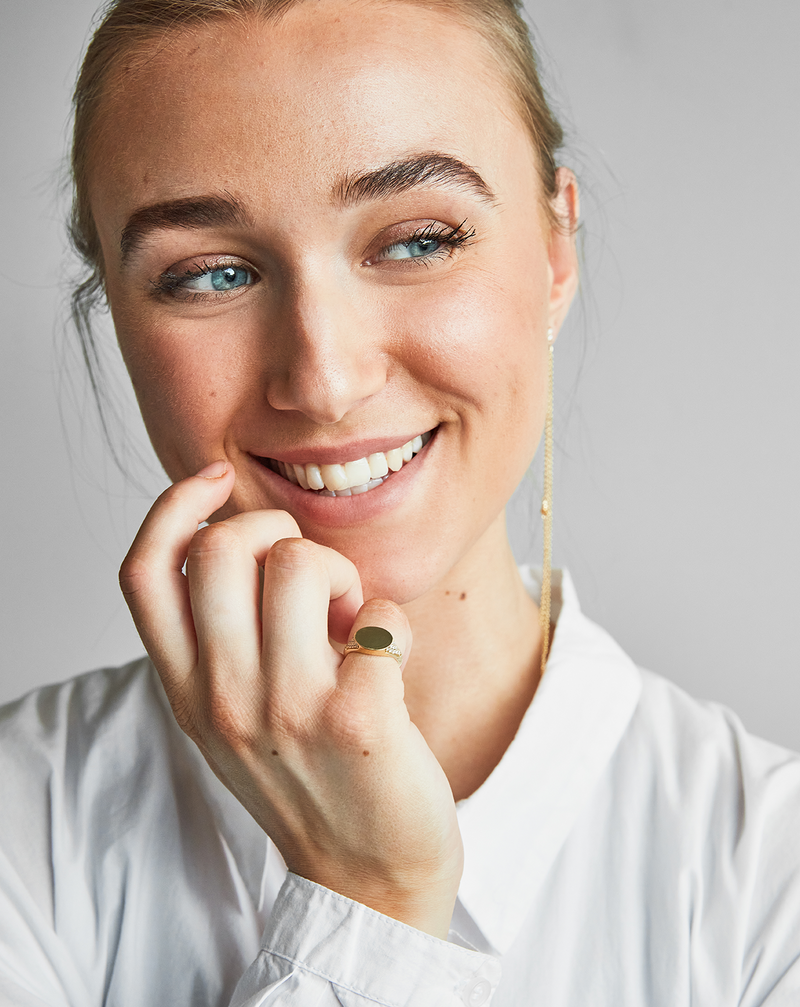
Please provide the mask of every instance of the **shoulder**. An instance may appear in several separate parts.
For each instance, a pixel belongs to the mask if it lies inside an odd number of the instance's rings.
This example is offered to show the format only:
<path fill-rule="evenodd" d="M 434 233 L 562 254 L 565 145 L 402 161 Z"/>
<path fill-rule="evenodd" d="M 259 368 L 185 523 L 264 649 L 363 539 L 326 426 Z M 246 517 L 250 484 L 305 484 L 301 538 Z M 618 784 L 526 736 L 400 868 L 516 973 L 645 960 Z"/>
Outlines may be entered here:
<path fill-rule="evenodd" d="M 552 654 L 554 677 L 548 684 L 549 669 L 542 683 L 542 700 L 550 700 L 547 718 L 557 724 L 559 737 L 569 736 L 571 748 L 583 748 L 597 766 L 603 755 L 592 739 L 605 733 L 615 743 L 605 746 L 608 756 L 601 789 L 608 813 L 620 828 L 625 823 L 646 847 L 670 847 L 662 851 L 688 870 L 690 865 L 701 868 L 706 881 L 713 876 L 723 885 L 735 875 L 746 888 L 758 871 L 767 885 L 800 872 L 800 755 L 748 733 L 736 713 L 719 704 L 693 698 L 667 678 L 637 667 L 610 636 L 582 613 L 569 577 L 563 576 L 556 599 L 560 614 Z"/>
<path fill-rule="evenodd" d="M 765 811 L 773 799 L 779 803 L 781 795 L 800 794 L 800 755 L 749 733 L 734 712 L 720 704 L 696 699 L 669 680 L 650 671 L 639 669 L 642 686 L 640 697 L 625 740 L 629 746 L 650 757 L 644 761 L 668 783 L 686 796 L 705 793 L 710 798 L 718 798 L 720 785 L 725 781 L 743 798 L 765 802 Z"/>
<path fill-rule="evenodd" d="M 542 690 L 562 694 L 556 711 L 562 720 L 574 720 L 577 710 L 586 724 L 615 715 L 620 727 L 614 760 L 614 773 L 627 775 L 631 784 L 636 781 L 664 789 L 683 803 L 684 811 L 698 803 L 720 801 L 725 793 L 729 801 L 746 799 L 765 813 L 772 808 L 791 814 L 800 808 L 800 755 L 748 733 L 736 713 L 718 703 L 695 699 L 667 678 L 636 666 L 612 638 L 582 613 L 572 582 L 566 572 L 554 581 L 554 609 L 560 613 L 551 658 L 555 681 L 548 682 L 549 671 L 543 680 Z M 537 586 L 528 588 L 535 595 Z"/>
<path fill-rule="evenodd" d="M 38 689 L 0 708 L 0 762 L 13 759 L 33 773 L 65 757 L 75 764 L 86 762 L 95 751 L 133 751 L 130 743 L 141 739 L 142 731 L 152 738 L 170 730 L 166 700 L 155 672 L 147 658 L 142 658 L 121 667 L 97 670 L 66 681 Z"/>
<path fill-rule="evenodd" d="M 740 981 L 748 984 L 742 1003 L 759 1005 L 774 994 L 778 1002 L 798 1002 L 800 974 L 797 951 L 800 928 L 800 755 L 748 733 L 735 713 L 718 704 L 695 699 L 671 682 L 648 671 L 641 671 L 642 689 L 637 707 L 614 759 L 611 780 L 619 823 L 635 819 L 635 831 L 645 839 L 651 892 L 660 892 L 665 884 L 679 892 L 690 924 L 695 988 L 708 992 L 701 1002 L 714 1002 L 719 969 L 702 966 L 729 958 Z"/>
<path fill-rule="evenodd" d="M 0 845 L 19 872 L 39 884 L 42 864 L 58 859 L 56 851 L 72 847 L 79 836 L 83 843 L 101 839 L 105 849 L 139 817 L 153 817 L 192 761 L 190 746 L 172 719 L 160 682 L 150 663 L 145 657 L 120 668 L 98 670 L 33 692 L 0 709 L 0 806 L 15 810 L 0 820 Z"/>
<path fill-rule="evenodd" d="M 712 933 L 737 933 L 733 918 L 748 925 L 739 935 L 744 950 L 751 941 L 750 952 L 767 960 L 800 924 L 800 755 L 748 733 L 735 713 L 721 705 L 694 699 L 670 681 L 647 671 L 641 671 L 642 689 L 637 707 L 612 763 L 610 779 L 618 801 L 626 806 L 625 814 L 636 818 L 656 861 L 671 858 L 691 888 L 696 924 L 713 919 Z"/>
<path fill-rule="evenodd" d="M 128 786 L 142 760 L 141 735 L 148 734 L 149 742 L 145 749 L 157 763 L 169 737 L 155 673 L 146 658 L 120 668 L 100 670 L 34 691 L 0 709 L 0 806 L 12 811 L 0 816 L 0 899 L 28 905 L 31 898 L 47 918 L 55 918 L 59 865 L 76 866 L 71 850 L 94 845 L 92 834 L 107 826 L 108 843 L 114 843 L 113 832 L 130 821 L 130 815 L 119 813 L 136 789 Z M 15 915 L 6 907 L 3 912 L 12 919 Z"/>
<path fill-rule="evenodd" d="M 686 965 L 698 1003 L 728 1002 L 723 988 L 744 1005 L 800 1002 L 800 959 L 797 952 L 800 929 L 800 755 L 750 734 L 736 714 L 721 704 L 695 699 L 668 679 L 636 667 L 603 632 L 574 610 L 566 612 L 564 644 L 577 640 L 575 650 L 597 677 L 592 702 L 598 721 L 608 717 L 598 698 L 605 691 L 626 696 L 631 712 L 563 862 L 570 874 L 585 877 L 585 863 L 594 864 L 602 889 L 597 898 L 610 898 L 618 911 L 616 919 L 641 920 L 643 899 L 650 919 L 657 921 L 662 954 Z M 570 706 L 580 705 L 588 689 L 582 684 Z M 634 947 L 638 939 L 636 926 L 625 931 Z"/>

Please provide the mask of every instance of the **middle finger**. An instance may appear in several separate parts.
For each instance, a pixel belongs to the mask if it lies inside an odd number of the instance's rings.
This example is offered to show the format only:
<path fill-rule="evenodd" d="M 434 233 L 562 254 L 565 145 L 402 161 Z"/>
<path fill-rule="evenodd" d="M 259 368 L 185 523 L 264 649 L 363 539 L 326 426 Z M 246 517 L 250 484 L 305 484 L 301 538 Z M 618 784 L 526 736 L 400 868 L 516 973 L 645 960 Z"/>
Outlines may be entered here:
<path fill-rule="evenodd" d="M 268 510 L 242 513 L 199 530 L 189 545 L 186 569 L 192 613 L 198 643 L 199 661 L 210 673 L 222 672 L 229 676 L 250 677 L 260 664 L 261 626 L 259 607 L 259 568 L 277 540 L 302 536 L 294 519 L 286 511 Z"/>

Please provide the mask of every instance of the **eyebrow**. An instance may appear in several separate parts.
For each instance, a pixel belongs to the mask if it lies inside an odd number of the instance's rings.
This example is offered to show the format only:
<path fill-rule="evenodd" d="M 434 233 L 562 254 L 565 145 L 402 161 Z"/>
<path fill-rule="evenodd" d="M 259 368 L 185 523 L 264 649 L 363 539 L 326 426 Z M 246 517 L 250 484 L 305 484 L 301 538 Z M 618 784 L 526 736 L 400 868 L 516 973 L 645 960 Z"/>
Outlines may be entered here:
<path fill-rule="evenodd" d="M 121 257 L 124 265 L 131 256 L 153 232 L 166 229 L 197 229 L 250 224 L 249 217 L 243 206 L 235 197 L 227 193 L 223 195 L 218 194 L 194 196 L 147 205 L 133 212 L 123 228 L 120 241 Z"/>
<path fill-rule="evenodd" d="M 437 152 L 426 152 L 393 162 L 376 169 L 353 175 L 346 175 L 333 187 L 333 200 L 344 207 L 403 193 L 415 188 L 431 185 L 441 185 L 465 188 L 483 200 L 492 202 L 497 198 L 475 169 L 457 158 Z M 120 241 L 121 261 L 124 266 L 150 235 L 159 230 L 186 229 L 251 225 L 251 220 L 242 203 L 229 193 L 192 196 L 143 206 L 132 213 L 122 231 Z"/>
<path fill-rule="evenodd" d="M 377 169 L 353 175 L 346 175 L 334 188 L 334 200 L 346 206 L 403 193 L 415 188 L 430 185 L 442 185 L 466 188 L 483 200 L 494 201 L 495 195 L 475 168 L 452 156 L 437 152 L 427 152 L 396 161 Z"/>

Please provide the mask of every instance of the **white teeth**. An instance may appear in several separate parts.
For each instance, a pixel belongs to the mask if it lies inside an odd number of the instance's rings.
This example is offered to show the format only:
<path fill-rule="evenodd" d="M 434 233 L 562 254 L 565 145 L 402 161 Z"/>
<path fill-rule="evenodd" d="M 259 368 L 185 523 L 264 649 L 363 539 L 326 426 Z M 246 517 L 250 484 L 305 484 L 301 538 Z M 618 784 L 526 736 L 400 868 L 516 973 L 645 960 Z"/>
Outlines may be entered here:
<path fill-rule="evenodd" d="M 365 457 L 355 461 L 345 463 L 344 469 L 347 480 L 347 486 L 350 487 L 366 485 L 371 477 L 370 465 Z"/>
<path fill-rule="evenodd" d="M 388 468 L 395 472 L 401 470 L 403 463 L 403 452 L 401 448 L 386 451 L 386 459 Z"/>
<path fill-rule="evenodd" d="M 389 468 L 386 457 L 382 452 L 378 452 L 371 455 L 367 458 L 370 474 L 373 479 L 380 479 L 388 474 Z"/>
<path fill-rule="evenodd" d="M 320 465 L 320 472 L 326 488 L 330 490 L 337 491 L 344 490 L 348 485 L 347 477 L 343 465 L 334 464 L 336 465 Z"/>
<path fill-rule="evenodd" d="M 320 467 L 313 463 L 308 463 L 305 467 L 306 478 L 312 490 L 321 490 L 325 488 L 324 481 L 321 474 Z"/>
<path fill-rule="evenodd" d="M 312 462 L 302 465 L 270 460 L 268 465 L 287 479 L 305 490 L 315 491 L 324 496 L 344 496 L 359 495 L 382 484 L 391 472 L 397 472 L 431 439 L 432 433 L 428 432 L 422 435 L 418 435 L 400 447 L 385 452 L 376 452 L 367 457 L 341 464 L 321 465 Z"/>
<path fill-rule="evenodd" d="M 293 469 L 299 484 L 302 488 L 306 490 L 310 489 L 310 485 L 306 476 L 305 467 L 300 465 L 294 464 Z"/>

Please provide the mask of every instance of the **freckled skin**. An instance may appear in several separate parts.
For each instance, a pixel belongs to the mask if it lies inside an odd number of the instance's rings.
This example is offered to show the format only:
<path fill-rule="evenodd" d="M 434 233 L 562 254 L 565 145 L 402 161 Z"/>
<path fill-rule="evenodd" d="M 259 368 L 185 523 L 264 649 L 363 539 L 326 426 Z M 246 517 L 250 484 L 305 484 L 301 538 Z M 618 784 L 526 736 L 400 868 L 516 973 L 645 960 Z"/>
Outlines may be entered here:
<path fill-rule="evenodd" d="M 153 444 L 171 480 L 180 480 L 218 458 L 228 458 L 237 473 L 233 493 L 214 519 L 278 506 L 252 457 L 302 445 L 311 461 L 316 447 L 386 435 L 438 431 L 412 488 L 395 506 L 362 523 L 332 529 L 299 517 L 302 535 L 341 552 L 357 566 L 366 595 L 403 603 L 414 630 L 414 653 L 404 672 L 407 706 L 444 766 L 450 756 L 436 748 L 435 734 L 452 739 L 451 721 L 463 713 L 457 677 L 507 666 L 512 677 L 533 664 L 538 641 L 535 607 L 521 586 L 507 542 L 503 509 L 535 453 L 544 423 L 548 325 L 558 330 L 577 285 L 573 241 L 549 232 L 534 153 L 492 58 L 476 34 L 441 13 L 413 5 L 323 0 L 294 7 L 277 24 L 217 25 L 173 38 L 110 88 L 101 108 L 100 126 L 90 160 L 90 195 L 106 265 L 108 297 L 121 348 Z M 344 209 L 330 198 L 337 180 L 419 151 L 441 150 L 475 167 L 497 197 L 492 204 L 456 187 L 432 187 Z M 121 263 L 118 237 L 134 209 L 159 201 L 220 192 L 233 194 L 248 210 L 250 225 L 160 232 L 126 267 Z M 407 270 L 365 267 L 365 254 L 388 227 L 420 220 L 475 227 L 475 240 L 448 258 Z M 202 307 L 153 295 L 153 283 L 167 270 L 179 274 L 200 257 L 233 254 L 251 265 L 260 279 L 218 306 Z M 566 182 L 565 212 L 576 209 L 574 186 Z M 508 641 L 505 657 L 485 644 L 491 637 Z M 446 606 L 447 593 L 456 594 L 464 606 Z"/>
<path fill-rule="evenodd" d="M 355 32 L 351 22 L 338 60 L 328 23 L 302 5 L 269 33 L 220 27 L 175 41 L 124 89 L 125 117 L 114 123 L 115 98 L 107 104 L 108 125 L 96 154 L 92 201 L 108 266 L 108 291 L 119 338 L 155 448 L 173 480 L 184 477 L 214 458 L 226 454 L 237 467 L 242 449 L 254 439 L 267 448 L 276 434 L 312 441 L 335 415 L 341 440 L 385 429 L 388 410 L 421 431 L 442 423 L 438 469 L 404 510 L 374 528 L 381 545 L 381 580 L 393 569 L 404 571 L 384 593 L 407 600 L 429 588 L 492 524 L 530 461 L 543 424 L 544 334 L 549 309 L 546 236 L 543 232 L 539 184 L 528 139 L 515 120 L 497 114 L 496 83 L 475 89 L 476 70 L 489 78 L 486 57 L 466 30 L 436 14 L 435 103 L 430 102 L 430 79 L 416 67 L 432 62 L 429 26 L 416 9 L 399 6 L 374 17 L 395 29 L 376 39 L 376 22 Z M 477 166 L 499 196 L 499 208 L 491 210 L 457 195 L 399 202 L 395 214 L 460 212 L 478 227 L 478 240 L 457 265 L 429 282 L 398 287 L 367 285 L 344 257 L 346 247 L 383 221 L 386 214 L 343 214 L 330 206 L 329 190 L 336 175 L 410 151 L 442 148 Z M 174 234 L 132 273 L 120 273 L 115 239 L 129 209 L 189 191 L 242 193 L 259 212 L 251 244 L 278 248 L 288 261 L 275 265 L 276 286 L 295 288 L 296 298 L 260 296 L 202 324 L 168 314 L 148 296 L 147 281 L 189 250 L 223 247 L 228 234 L 197 243 L 193 234 Z M 349 555 L 367 581 L 377 564 L 360 528 L 332 535 L 318 528 L 304 527 L 302 532 Z M 261 487 L 240 478 L 224 513 L 270 505 Z M 315 369 L 335 369 L 341 379 L 320 405 L 309 389 Z M 437 511 L 440 520 L 428 531 L 418 520 L 422 505 Z M 409 556 L 408 522 L 416 522 L 414 557 Z M 324 47 L 327 65 L 321 78 L 314 62 Z M 308 319 L 303 334 L 296 316 L 304 300 Z M 475 56 L 462 58 L 465 33 Z M 468 109 L 461 99 L 466 90 L 475 96 Z"/>

